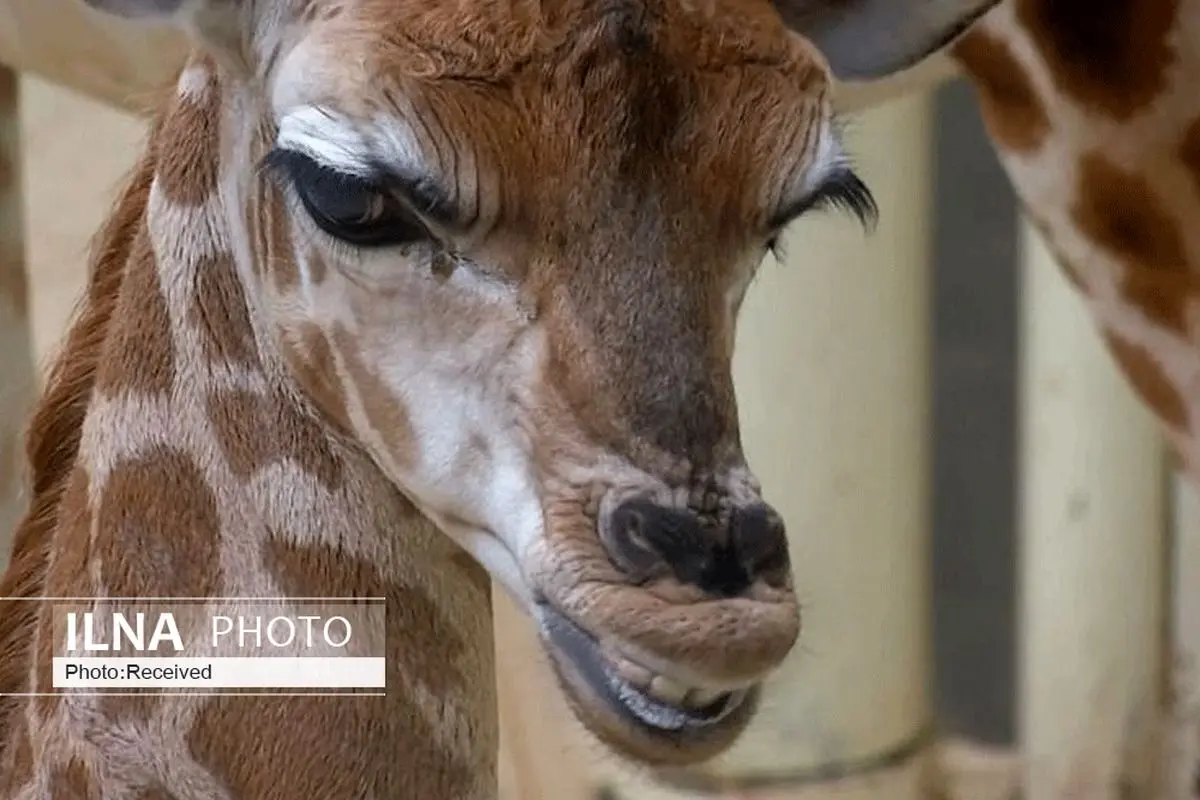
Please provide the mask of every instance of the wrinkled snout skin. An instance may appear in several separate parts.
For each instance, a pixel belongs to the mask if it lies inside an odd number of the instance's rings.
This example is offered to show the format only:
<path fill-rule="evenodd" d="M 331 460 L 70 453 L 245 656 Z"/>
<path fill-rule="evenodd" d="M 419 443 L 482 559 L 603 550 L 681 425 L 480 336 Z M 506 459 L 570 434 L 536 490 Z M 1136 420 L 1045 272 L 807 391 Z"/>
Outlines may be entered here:
<path fill-rule="evenodd" d="M 782 662 L 797 641 L 800 625 L 783 519 L 765 500 L 742 455 L 731 367 L 733 328 L 741 292 L 737 248 L 706 253 L 660 218 L 646 213 L 605 217 L 614 227 L 603 238 L 622 240 L 623 246 L 585 248 L 586 238 L 570 237 L 575 247 L 545 262 L 556 278 L 538 305 L 546 334 L 532 435 L 545 521 L 545 536 L 524 554 L 522 569 L 539 605 L 553 619 L 561 615 L 593 642 L 595 653 L 579 644 L 564 646 L 552 623 L 542 620 L 547 649 L 578 715 L 604 740 L 644 762 L 679 765 L 706 760 L 730 745 L 753 715 L 759 683 Z M 629 672 L 671 685 L 662 695 L 745 692 L 742 705 L 718 724 L 666 740 L 641 733 L 595 694 L 597 678 L 579 674 L 581 660 L 634 665 Z M 644 280 L 658 288 L 653 294 L 638 290 Z"/>

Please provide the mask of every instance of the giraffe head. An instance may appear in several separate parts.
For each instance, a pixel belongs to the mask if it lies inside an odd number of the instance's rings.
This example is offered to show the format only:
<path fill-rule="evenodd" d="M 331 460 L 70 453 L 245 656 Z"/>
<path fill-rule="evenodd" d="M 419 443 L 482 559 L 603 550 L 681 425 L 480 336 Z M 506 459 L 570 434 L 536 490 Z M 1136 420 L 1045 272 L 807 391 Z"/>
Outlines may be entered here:
<path fill-rule="evenodd" d="M 651 763 L 684 764 L 711 757 L 732 743 L 754 712 L 759 685 L 790 651 L 800 630 L 783 523 L 764 499 L 741 450 L 731 365 L 738 308 L 762 258 L 785 224 L 815 207 L 839 203 L 868 218 L 874 205 L 843 152 L 830 104 L 831 63 L 849 75 L 883 74 L 924 56 L 987 4 L 982 0 L 869 0 L 859 3 L 800 3 L 783 14 L 763 0 L 88 0 L 121 15 L 166 17 L 195 34 L 219 67 L 183 74 L 179 103 L 196 103 L 195 139 L 156 143 L 160 158 L 190 160 L 197 175 L 212 173 L 213 198 L 228 229 L 258 336 L 331 426 L 363 447 L 392 481 L 526 605 L 568 698 L 588 728 L 623 754 Z M 206 164 L 197 152 L 218 153 L 220 164 Z"/>

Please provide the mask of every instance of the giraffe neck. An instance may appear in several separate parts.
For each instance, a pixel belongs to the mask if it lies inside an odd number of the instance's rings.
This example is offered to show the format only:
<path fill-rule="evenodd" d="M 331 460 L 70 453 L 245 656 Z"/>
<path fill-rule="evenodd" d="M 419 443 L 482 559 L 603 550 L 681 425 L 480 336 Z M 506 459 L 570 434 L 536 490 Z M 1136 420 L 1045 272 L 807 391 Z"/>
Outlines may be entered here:
<path fill-rule="evenodd" d="M 1014 0 L 997 7 L 951 51 L 977 89 L 984 121 L 1028 218 L 1038 228 L 1084 300 L 1109 349 L 1134 390 L 1159 419 L 1174 448 L 1200 486 L 1200 407 L 1196 397 L 1195 311 L 1200 294 L 1200 231 L 1189 223 L 1200 211 L 1200 98 L 1186 78 L 1200 71 L 1195 42 L 1200 40 L 1200 19 L 1195 4 L 1163 0 L 1112 5 L 1111 13 L 1084 27 L 1052 1 Z"/>
<path fill-rule="evenodd" d="M 248 265 L 239 264 L 235 218 L 221 192 L 222 162 L 244 127 L 246 100 L 222 89 L 211 64 L 196 58 L 184 71 L 178 92 L 155 125 L 143 162 L 96 254 L 88 300 L 34 423 L 43 434 L 58 428 L 87 399 L 80 429 L 61 433 L 79 446 L 74 460 L 33 470 L 47 486 L 57 480 L 51 526 L 28 520 L 17 536 L 29 595 L 121 597 L 387 597 L 387 699 L 319 698 L 37 698 L 16 712 L 6 756 L 17 761 L 10 771 L 38 799 L 62 796 L 61 780 L 101 782 L 114 762 L 126 764 L 125 789 L 176 790 L 172 781 L 212 787 L 213 797 L 390 796 L 488 796 L 493 793 L 496 731 L 489 586 L 483 574 L 407 502 L 358 448 L 331 428 L 294 389 L 268 336 L 256 328 Z M 178 737 L 155 735 L 99 754 L 81 745 L 95 733 L 72 725 L 90 713 L 93 725 L 176 726 Z M 49 673 L 40 656 L 26 678 L 33 691 L 49 691 Z M 268 743 L 284 731 L 305 740 L 282 755 Z M 44 649 L 50 621 L 44 611 L 32 623 Z M 90 362 L 80 375 L 70 375 L 73 360 Z M 168 776 L 157 764 L 176 763 Z"/>

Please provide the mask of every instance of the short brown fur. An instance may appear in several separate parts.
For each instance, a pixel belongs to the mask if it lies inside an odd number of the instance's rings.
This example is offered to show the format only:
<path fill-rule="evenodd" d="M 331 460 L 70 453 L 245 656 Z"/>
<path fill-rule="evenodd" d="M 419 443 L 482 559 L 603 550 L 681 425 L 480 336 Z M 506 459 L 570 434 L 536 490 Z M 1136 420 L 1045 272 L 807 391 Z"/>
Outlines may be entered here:
<path fill-rule="evenodd" d="M 153 154 L 147 154 L 133 172 L 127 188 L 114 206 L 118 213 L 111 217 L 97 237 L 93 247 L 86 298 L 68 334 L 64 347 L 49 371 L 44 390 L 27 430 L 26 451 L 31 477 L 30 507 L 14 534 L 10 565 L 0 580 L 0 597 L 35 597 L 42 594 L 42 581 L 48 563 L 51 535 L 56 525 L 60 501 L 76 462 L 83 423 L 97 375 L 99 359 L 130 251 L 139 226 L 154 173 Z M 22 704 L 11 694 L 28 691 L 28 648 L 33 641 L 37 604 L 6 600 L 6 613 L 0 614 L 0 696 L 0 731 L 19 727 L 12 722 Z M 0 738 L 0 764 L 6 763 L 5 739 Z"/>

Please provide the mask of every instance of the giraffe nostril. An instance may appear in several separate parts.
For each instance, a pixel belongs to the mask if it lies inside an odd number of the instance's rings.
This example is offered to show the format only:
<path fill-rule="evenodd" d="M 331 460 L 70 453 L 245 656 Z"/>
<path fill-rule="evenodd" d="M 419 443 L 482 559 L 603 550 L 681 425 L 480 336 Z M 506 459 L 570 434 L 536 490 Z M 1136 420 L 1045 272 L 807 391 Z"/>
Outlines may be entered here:
<path fill-rule="evenodd" d="M 697 586 L 712 596 L 736 597 L 761 577 L 772 585 L 782 586 L 788 579 L 790 567 L 783 521 L 771 507 L 761 503 L 735 509 L 724 528 L 687 510 L 669 507 L 641 498 L 624 501 L 613 510 L 601 526 L 602 540 L 615 565 L 636 582 L 671 572 L 680 582 Z"/>
<path fill-rule="evenodd" d="M 741 560 L 751 575 L 760 575 L 770 580 L 777 580 L 785 575 L 790 565 L 790 561 L 784 521 L 774 509 L 765 504 L 758 504 L 746 508 L 736 509 L 731 520 L 731 536 Z"/>
<path fill-rule="evenodd" d="M 637 577 L 645 577 L 662 565 L 662 559 L 647 537 L 647 517 L 635 503 L 625 503 L 614 510 L 607 525 L 610 552 L 622 568 Z"/>
<path fill-rule="evenodd" d="M 609 520 L 609 547 L 618 563 L 638 580 L 666 570 L 674 571 L 679 580 L 695 583 L 710 564 L 713 543 L 696 516 L 687 511 L 665 507 L 645 499 L 637 499 L 624 502 L 614 510 Z"/>

